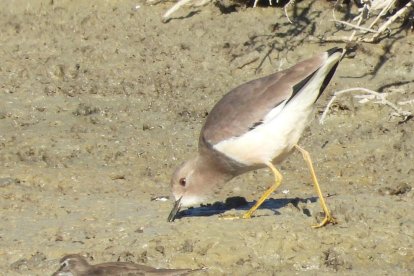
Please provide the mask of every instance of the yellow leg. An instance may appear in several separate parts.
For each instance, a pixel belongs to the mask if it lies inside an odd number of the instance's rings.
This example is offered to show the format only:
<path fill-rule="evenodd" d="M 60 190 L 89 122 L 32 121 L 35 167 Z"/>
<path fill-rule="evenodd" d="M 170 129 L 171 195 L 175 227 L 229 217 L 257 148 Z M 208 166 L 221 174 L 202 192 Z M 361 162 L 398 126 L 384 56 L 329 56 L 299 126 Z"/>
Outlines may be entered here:
<path fill-rule="evenodd" d="M 314 228 L 319 228 L 329 223 L 336 224 L 336 220 L 335 219 L 331 214 L 326 204 L 321 191 L 317 178 L 315 173 L 310 155 L 306 150 L 295 144 L 295 148 L 301 152 L 304 159 L 308 166 L 312 179 L 315 189 L 319 197 L 322 208 L 323 209 L 325 213 L 325 217 L 321 223 L 311 226 Z"/>
<path fill-rule="evenodd" d="M 270 162 L 266 164 L 272 171 L 274 175 L 275 179 L 275 183 L 269 188 L 265 192 L 251 209 L 245 213 L 245 214 L 241 217 L 245 219 L 250 218 L 253 214 L 266 199 L 279 187 L 281 183 L 283 178 L 281 174 L 272 163 L 271 164 Z"/>

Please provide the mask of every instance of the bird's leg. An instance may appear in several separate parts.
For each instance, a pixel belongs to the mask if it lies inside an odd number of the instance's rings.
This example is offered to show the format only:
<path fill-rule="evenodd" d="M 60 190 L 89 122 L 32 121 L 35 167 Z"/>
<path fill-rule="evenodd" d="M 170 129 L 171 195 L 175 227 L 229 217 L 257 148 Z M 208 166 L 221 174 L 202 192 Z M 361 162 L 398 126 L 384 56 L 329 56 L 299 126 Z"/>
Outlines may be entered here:
<path fill-rule="evenodd" d="M 264 193 L 251 209 L 241 216 L 229 215 L 222 215 L 221 218 L 224 219 L 246 219 L 250 218 L 253 214 L 266 199 L 279 187 L 282 181 L 282 176 L 280 172 L 275 168 L 273 164 L 269 162 L 265 164 L 272 170 L 275 178 L 275 183 L 269 188 Z"/>
<path fill-rule="evenodd" d="M 275 178 L 275 183 L 269 188 L 265 191 L 265 192 L 250 210 L 245 213 L 245 214 L 241 217 L 245 219 L 250 218 L 253 214 L 268 197 L 279 187 L 282 181 L 283 177 L 273 164 L 269 162 L 265 164 L 272 170 Z"/>
<path fill-rule="evenodd" d="M 320 199 L 320 202 L 325 214 L 325 219 L 324 217 L 323 221 L 316 225 L 311 226 L 314 228 L 319 228 L 329 223 L 336 224 L 336 220 L 335 219 L 331 214 L 326 204 L 319 185 L 313 166 L 311 158 L 309 153 L 304 149 L 297 145 L 295 145 L 295 148 L 301 152 L 304 159 L 308 166 L 312 179 L 315 189 Z"/>

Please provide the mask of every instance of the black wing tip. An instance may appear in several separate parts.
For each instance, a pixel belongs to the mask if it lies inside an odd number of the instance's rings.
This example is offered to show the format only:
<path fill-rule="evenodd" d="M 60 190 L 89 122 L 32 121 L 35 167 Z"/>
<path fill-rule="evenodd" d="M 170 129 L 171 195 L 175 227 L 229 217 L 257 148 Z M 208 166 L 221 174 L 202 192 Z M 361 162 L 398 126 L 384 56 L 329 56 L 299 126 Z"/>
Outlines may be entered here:
<path fill-rule="evenodd" d="M 332 48 L 326 51 L 328 54 L 328 56 L 330 56 L 338 52 L 343 52 L 343 48 L 335 47 L 333 48 Z"/>
<path fill-rule="evenodd" d="M 318 96 L 316 100 L 314 101 L 316 102 L 322 94 L 329 83 L 334 75 L 336 70 L 339 63 L 339 60 L 331 69 L 327 75 L 326 75 L 324 80 L 320 88 Z"/>
<path fill-rule="evenodd" d="M 332 78 L 340 61 L 341 61 L 342 57 L 336 61 L 336 63 L 326 75 L 325 78 L 322 83 L 320 88 L 319 93 L 315 101 L 316 102 L 322 94 L 328 84 Z M 289 99 L 288 102 L 308 83 L 319 69 L 318 69 L 301 81 L 294 86 L 293 87 L 293 91 L 292 95 Z M 338 47 L 334 47 L 326 51 L 328 53 L 328 57 L 338 52 L 343 53 L 343 49 Z"/>

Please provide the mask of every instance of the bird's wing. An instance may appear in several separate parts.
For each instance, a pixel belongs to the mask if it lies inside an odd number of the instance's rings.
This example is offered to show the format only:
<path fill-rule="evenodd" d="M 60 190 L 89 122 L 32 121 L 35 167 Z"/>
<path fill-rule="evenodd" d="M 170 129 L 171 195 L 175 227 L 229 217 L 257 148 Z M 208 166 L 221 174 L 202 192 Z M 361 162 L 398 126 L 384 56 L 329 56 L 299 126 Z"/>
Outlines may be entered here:
<path fill-rule="evenodd" d="M 301 62 L 288 69 L 244 84 L 234 89 L 224 96 L 212 109 L 201 131 L 199 144 L 200 148 L 204 146 L 210 147 L 222 141 L 235 137 L 239 137 L 263 122 L 268 115 L 275 115 L 270 113 L 278 112 L 278 106 L 285 103 L 295 96 L 295 94 L 324 63 L 330 54 L 340 50 L 335 48 L 328 51 Z"/>
<path fill-rule="evenodd" d="M 127 262 L 112 262 L 108 263 L 105 263 L 94 265 L 90 272 L 91 276 L 96 275 L 96 276 L 100 275 L 105 276 L 103 275 L 122 276 L 142 276 L 172 276 L 185 275 L 196 270 L 186 269 L 157 269 L 149 266 L 143 265 Z"/>

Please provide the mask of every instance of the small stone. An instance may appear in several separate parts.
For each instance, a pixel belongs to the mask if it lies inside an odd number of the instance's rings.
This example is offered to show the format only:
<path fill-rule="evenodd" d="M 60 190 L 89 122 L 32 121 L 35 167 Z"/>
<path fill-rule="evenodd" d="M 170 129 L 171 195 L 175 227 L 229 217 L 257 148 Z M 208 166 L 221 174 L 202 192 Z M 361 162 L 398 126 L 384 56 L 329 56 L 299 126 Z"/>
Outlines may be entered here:
<path fill-rule="evenodd" d="M 77 108 L 73 113 L 76 116 L 86 116 L 97 113 L 99 112 L 99 108 L 93 107 L 84 103 L 80 103 Z"/>
<path fill-rule="evenodd" d="M 155 250 L 163 255 L 165 255 L 165 247 L 161 245 L 157 245 L 155 248 Z"/>
<path fill-rule="evenodd" d="M 5 177 L 7 178 L 0 178 L 0 187 L 5 187 L 13 184 L 17 184 L 21 182 L 19 181 L 21 180 L 9 177 Z"/>

